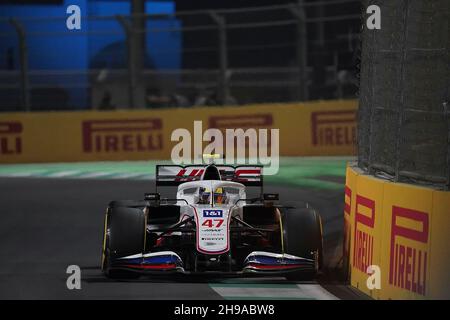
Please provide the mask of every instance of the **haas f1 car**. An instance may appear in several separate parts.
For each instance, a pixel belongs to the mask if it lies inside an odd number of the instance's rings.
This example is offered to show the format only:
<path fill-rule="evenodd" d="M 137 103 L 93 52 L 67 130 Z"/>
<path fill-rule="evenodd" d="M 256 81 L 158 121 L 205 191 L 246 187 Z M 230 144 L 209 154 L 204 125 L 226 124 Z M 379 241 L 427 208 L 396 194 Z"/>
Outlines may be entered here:
<path fill-rule="evenodd" d="M 101 271 L 109 278 L 133 278 L 145 274 L 180 274 L 217 273 L 223 275 L 240 275 L 283 276 L 291 280 L 309 279 L 315 277 L 322 265 L 322 232 L 321 219 L 318 213 L 307 205 L 299 207 L 278 205 L 278 194 L 263 193 L 263 166 L 238 166 L 218 165 L 214 164 L 192 166 L 160 165 L 156 166 L 156 190 L 163 186 L 177 187 L 176 198 L 162 198 L 159 193 L 147 193 L 143 200 L 112 201 L 107 208 L 105 218 Z M 248 187 L 258 187 L 258 197 L 247 198 Z"/>

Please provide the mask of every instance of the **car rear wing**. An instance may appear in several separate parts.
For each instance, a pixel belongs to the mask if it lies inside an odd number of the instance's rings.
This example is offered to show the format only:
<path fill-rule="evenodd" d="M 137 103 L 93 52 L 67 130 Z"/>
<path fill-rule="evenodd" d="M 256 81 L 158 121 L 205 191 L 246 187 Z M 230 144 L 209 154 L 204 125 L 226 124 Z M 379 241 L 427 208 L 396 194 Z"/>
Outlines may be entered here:
<path fill-rule="evenodd" d="M 195 181 L 199 181 L 203 174 L 207 165 L 188 165 L 184 166 L 178 165 L 156 165 L 156 187 L 161 186 L 177 186 L 184 182 Z M 254 186 L 263 188 L 263 165 L 239 165 L 235 166 L 227 165 L 218 165 L 216 166 L 220 173 L 222 180 L 227 181 L 239 182 L 246 186 Z"/>

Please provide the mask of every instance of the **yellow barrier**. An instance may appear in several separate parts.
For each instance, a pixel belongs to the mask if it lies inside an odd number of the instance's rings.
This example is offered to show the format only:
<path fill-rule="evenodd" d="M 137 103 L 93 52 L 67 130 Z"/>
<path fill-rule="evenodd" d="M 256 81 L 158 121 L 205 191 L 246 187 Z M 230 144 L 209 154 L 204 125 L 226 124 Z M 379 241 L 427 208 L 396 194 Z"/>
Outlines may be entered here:
<path fill-rule="evenodd" d="M 386 181 L 362 174 L 360 169 L 348 166 L 347 170 L 346 187 L 346 208 L 344 215 L 348 225 L 346 236 L 349 240 L 348 256 L 350 267 L 351 285 L 377 299 L 450 299 L 450 251 L 448 247 L 450 236 L 448 229 L 450 222 L 450 192 L 439 191 L 423 187 Z M 369 290 L 366 283 L 369 276 L 366 272 L 369 265 L 378 265 L 381 270 L 381 288 Z"/>
<path fill-rule="evenodd" d="M 238 128 L 280 128 L 280 155 L 289 156 L 354 155 L 357 101 L 352 100 L 347 101 L 331 101 L 300 104 L 272 104 L 235 107 L 212 107 L 134 111 L 48 112 L 42 113 L 0 113 L 0 163 L 55 162 L 113 160 L 168 159 L 176 142 L 171 141 L 171 133 L 177 128 L 187 128 L 193 135 L 193 121 L 202 120 L 204 130 L 210 128 L 229 129 Z"/>

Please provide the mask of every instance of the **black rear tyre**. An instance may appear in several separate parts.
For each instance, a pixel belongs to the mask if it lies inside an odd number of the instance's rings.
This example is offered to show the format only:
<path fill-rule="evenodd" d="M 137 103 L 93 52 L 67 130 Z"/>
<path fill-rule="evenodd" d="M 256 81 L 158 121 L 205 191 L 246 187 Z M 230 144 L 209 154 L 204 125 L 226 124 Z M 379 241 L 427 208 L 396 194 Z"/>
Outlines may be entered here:
<path fill-rule="evenodd" d="M 298 208 L 284 208 L 281 215 L 282 223 L 282 232 L 284 252 L 296 256 L 316 260 L 316 265 L 315 270 L 310 272 L 297 272 L 287 273 L 286 276 L 289 280 L 310 280 L 316 277 L 317 273 L 322 267 L 323 256 L 322 231 L 321 219 L 319 215 L 314 209 L 306 207 Z"/>
<path fill-rule="evenodd" d="M 116 259 L 124 256 L 136 254 L 144 252 L 144 245 L 146 228 L 145 213 L 140 209 L 121 207 L 115 207 L 113 208 L 108 208 L 105 218 L 105 223 L 102 258 L 102 271 L 108 278 L 135 278 L 139 277 L 139 273 L 120 270 L 115 270 L 113 266 Z"/>

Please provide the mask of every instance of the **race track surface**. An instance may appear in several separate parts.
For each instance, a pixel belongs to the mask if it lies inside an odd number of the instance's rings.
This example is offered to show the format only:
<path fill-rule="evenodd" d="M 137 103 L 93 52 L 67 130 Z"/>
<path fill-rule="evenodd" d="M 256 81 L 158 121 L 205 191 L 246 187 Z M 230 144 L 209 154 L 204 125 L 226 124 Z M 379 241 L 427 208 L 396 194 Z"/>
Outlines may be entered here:
<path fill-rule="evenodd" d="M 344 298 L 351 299 L 359 297 L 344 285 L 333 283 L 326 284 L 314 282 L 308 283 L 291 283 L 282 278 L 221 279 L 187 277 L 175 280 L 167 278 L 150 279 L 146 278 L 130 281 L 112 281 L 104 278 L 100 271 L 100 263 L 103 221 L 105 208 L 110 200 L 127 199 L 141 199 L 144 192 L 151 192 L 155 185 L 151 181 L 61 179 L 39 178 L 0 178 L 0 299 L 195 299 L 329 299 Z M 321 212 L 324 224 L 326 264 L 330 267 L 337 263 L 341 252 L 342 231 L 343 191 L 305 189 L 268 185 L 266 191 L 278 192 L 282 201 L 299 200 L 307 200 Z M 82 279 L 81 290 L 68 290 L 66 286 L 67 277 L 66 270 L 69 265 L 80 265 Z"/>

